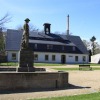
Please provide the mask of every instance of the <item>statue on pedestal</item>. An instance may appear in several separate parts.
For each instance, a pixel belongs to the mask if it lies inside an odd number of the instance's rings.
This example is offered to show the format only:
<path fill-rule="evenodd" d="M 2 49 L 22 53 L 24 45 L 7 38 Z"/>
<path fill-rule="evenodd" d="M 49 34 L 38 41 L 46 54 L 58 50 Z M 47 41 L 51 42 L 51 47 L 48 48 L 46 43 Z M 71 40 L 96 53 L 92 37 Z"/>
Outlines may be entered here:
<path fill-rule="evenodd" d="M 22 40 L 21 49 L 28 49 L 29 39 L 29 25 L 28 24 L 30 20 L 27 18 L 25 19 L 25 23 L 23 27 L 24 30 Z"/>

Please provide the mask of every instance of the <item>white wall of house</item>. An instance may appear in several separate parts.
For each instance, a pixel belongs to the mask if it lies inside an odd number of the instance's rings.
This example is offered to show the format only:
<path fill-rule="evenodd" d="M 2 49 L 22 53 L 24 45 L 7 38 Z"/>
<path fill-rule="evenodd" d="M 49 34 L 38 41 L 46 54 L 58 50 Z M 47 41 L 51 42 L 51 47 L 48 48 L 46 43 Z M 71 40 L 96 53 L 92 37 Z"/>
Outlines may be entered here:
<path fill-rule="evenodd" d="M 34 61 L 37 62 L 43 62 L 56 63 L 61 63 L 61 55 L 65 55 L 66 59 L 65 63 L 88 63 L 89 59 L 88 55 L 86 54 L 75 54 L 61 53 L 53 53 L 47 52 L 49 53 L 41 52 L 35 52 L 33 53 L 38 55 L 38 59 Z M 52 55 L 55 55 L 55 61 L 52 61 Z M 48 55 L 48 60 L 46 61 L 45 59 L 45 55 Z M 78 56 L 78 61 L 75 61 L 75 56 Z M 83 56 L 85 56 L 86 60 L 84 62 L 83 60 Z"/>
<path fill-rule="evenodd" d="M 7 51 L 7 58 L 8 62 L 18 62 L 18 51 Z M 16 58 L 13 58 L 13 54 L 17 55 L 16 56 Z"/>
<path fill-rule="evenodd" d="M 88 63 L 89 62 L 89 58 L 87 54 L 66 54 L 66 63 Z M 75 61 L 75 56 L 78 56 L 78 61 Z M 87 57 L 86 58 L 85 62 L 84 60 L 83 62 L 83 56 Z"/>
<path fill-rule="evenodd" d="M 34 60 L 34 62 L 38 62 L 51 63 L 61 63 L 61 56 L 64 55 L 65 55 L 65 63 L 88 63 L 89 59 L 87 54 L 75 54 L 61 53 L 53 53 L 47 52 L 49 53 L 43 52 L 34 52 L 34 55 L 38 54 L 36 55 L 38 55 L 38 59 L 36 60 Z M 19 58 L 19 51 L 8 51 L 7 54 L 8 61 L 18 62 Z M 16 59 L 14 59 L 12 58 L 12 54 L 16 54 Z M 53 62 L 52 58 L 52 55 L 55 55 L 55 59 Z M 85 56 L 86 60 L 87 61 L 83 62 L 83 56 Z M 45 55 L 48 55 L 48 60 L 45 60 Z M 75 61 L 75 56 L 78 56 L 78 61 Z"/>

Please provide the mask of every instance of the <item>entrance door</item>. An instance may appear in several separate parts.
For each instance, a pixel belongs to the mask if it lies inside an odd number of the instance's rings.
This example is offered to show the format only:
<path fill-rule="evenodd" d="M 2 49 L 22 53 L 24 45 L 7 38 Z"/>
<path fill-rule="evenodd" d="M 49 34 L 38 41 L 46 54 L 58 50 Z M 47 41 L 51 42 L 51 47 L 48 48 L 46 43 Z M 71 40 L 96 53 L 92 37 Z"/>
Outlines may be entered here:
<path fill-rule="evenodd" d="M 66 63 L 66 56 L 65 55 L 61 55 L 61 63 L 64 64 Z"/>

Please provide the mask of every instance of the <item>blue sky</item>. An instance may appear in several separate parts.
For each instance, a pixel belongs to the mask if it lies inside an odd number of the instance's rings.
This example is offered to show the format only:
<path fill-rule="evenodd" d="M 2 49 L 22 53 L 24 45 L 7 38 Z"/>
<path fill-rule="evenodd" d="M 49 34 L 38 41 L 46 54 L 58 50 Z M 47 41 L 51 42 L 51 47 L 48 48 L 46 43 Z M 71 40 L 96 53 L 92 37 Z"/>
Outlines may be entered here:
<path fill-rule="evenodd" d="M 6 27 L 11 29 L 15 29 L 17 26 L 25 24 L 24 23 L 24 19 L 28 17 L 31 21 L 29 22 L 34 25 L 41 30 L 43 29 L 43 24 L 46 22 L 51 23 L 51 31 L 54 32 L 58 31 L 61 32 L 65 32 L 67 29 L 67 16 L 69 13 L 70 19 L 70 33 L 74 34 L 72 35 L 77 35 L 81 37 L 83 39 L 89 40 L 92 36 L 95 36 L 100 43 L 100 0 L 0 0 L 0 9 L 1 15 L 0 13 L 0 18 L 3 16 L 7 13 L 9 13 L 12 17 L 12 19 L 10 23 L 6 24 Z"/>

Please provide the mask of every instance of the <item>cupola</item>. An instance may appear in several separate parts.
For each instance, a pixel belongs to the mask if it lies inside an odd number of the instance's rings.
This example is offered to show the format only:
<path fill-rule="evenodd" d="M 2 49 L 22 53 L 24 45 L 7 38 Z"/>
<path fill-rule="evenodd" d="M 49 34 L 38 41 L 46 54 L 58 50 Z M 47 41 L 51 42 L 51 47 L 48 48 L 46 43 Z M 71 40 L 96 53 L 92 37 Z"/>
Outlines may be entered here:
<path fill-rule="evenodd" d="M 44 26 L 44 30 L 45 34 L 50 34 L 50 28 L 51 24 L 49 23 L 44 23 L 43 26 Z"/>

